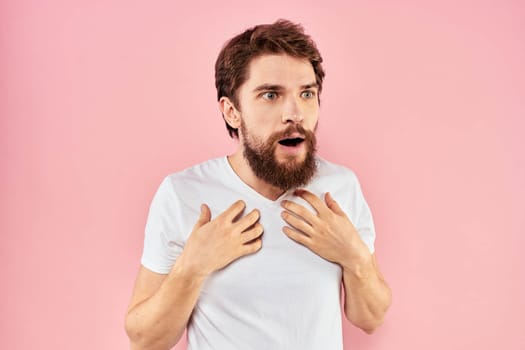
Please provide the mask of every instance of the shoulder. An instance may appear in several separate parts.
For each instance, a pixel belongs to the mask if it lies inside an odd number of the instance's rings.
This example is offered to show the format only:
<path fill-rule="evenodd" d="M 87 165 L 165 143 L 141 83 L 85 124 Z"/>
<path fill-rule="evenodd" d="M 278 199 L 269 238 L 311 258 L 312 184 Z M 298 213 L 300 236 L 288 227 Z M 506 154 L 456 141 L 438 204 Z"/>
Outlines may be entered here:
<path fill-rule="evenodd" d="M 317 177 L 321 179 L 326 179 L 337 180 L 338 182 L 343 181 L 349 183 L 358 183 L 358 179 L 356 174 L 353 170 L 346 166 L 334 163 L 320 157 L 316 157 L 318 168 Z"/>
<path fill-rule="evenodd" d="M 231 176 L 228 170 L 228 163 L 226 157 L 221 158 L 215 158 L 192 166 L 177 172 L 171 173 L 164 178 L 159 188 L 158 193 L 159 198 L 163 198 L 179 208 L 199 208 L 203 198 L 209 199 L 219 197 L 224 197 L 224 192 L 228 193 L 229 188 L 227 184 L 231 182 Z"/>
<path fill-rule="evenodd" d="M 163 181 L 167 186 L 171 186 L 173 188 L 179 188 L 182 186 L 187 186 L 195 184 L 202 184 L 202 181 L 211 182 L 216 178 L 222 177 L 225 172 L 225 165 L 226 161 L 224 157 L 216 158 L 205 161 L 184 169 L 180 171 L 171 173 L 166 176 Z"/>
<path fill-rule="evenodd" d="M 364 199 L 363 197 L 360 183 L 356 174 L 353 170 L 346 166 L 331 162 L 317 156 L 318 171 L 312 182 L 309 184 L 308 188 L 319 195 L 328 192 L 340 203 L 352 203 L 351 206 L 355 206 Z"/>
<path fill-rule="evenodd" d="M 200 213 L 199 209 L 203 198 L 207 198 L 210 193 L 215 193 L 221 178 L 221 168 L 225 167 L 221 164 L 221 158 L 216 158 L 200 163 L 177 172 L 171 173 L 164 177 L 157 190 L 150 206 L 150 211 L 153 217 L 160 217 L 159 222 L 163 225 L 172 225 L 172 232 L 186 233 L 190 230 Z M 224 158 L 222 164 L 226 161 Z"/>

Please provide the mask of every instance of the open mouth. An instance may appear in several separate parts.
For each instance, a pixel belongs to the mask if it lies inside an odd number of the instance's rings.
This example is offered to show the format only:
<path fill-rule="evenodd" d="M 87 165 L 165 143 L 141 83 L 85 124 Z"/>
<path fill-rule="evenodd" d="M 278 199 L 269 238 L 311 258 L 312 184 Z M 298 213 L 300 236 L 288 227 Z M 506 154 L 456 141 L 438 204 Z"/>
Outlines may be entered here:
<path fill-rule="evenodd" d="M 305 140 L 302 138 L 299 137 L 295 138 L 289 138 L 283 139 L 277 142 L 280 144 L 287 147 L 294 147 L 302 143 Z"/>

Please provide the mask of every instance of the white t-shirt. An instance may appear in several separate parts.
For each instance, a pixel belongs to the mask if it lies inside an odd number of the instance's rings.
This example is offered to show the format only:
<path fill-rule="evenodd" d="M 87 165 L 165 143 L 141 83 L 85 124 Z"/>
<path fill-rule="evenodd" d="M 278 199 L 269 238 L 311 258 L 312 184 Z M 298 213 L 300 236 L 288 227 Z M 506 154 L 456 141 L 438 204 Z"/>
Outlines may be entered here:
<path fill-rule="evenodd" d="M 206 203 L 211 210 L 212 219 L 225 210 L 235 201 L 241 199 L 246 203 L 245 214 L 256 208 L 260 211 L 260 222 L 264 228 L 262 249 L 255 254 L 243 257 L 211 275 L 204 284 L 188 325 L 188 350 L 227 350 L 231 349 L 294 350 L 342 349 L 342 325 L 340 299 L 342 272 L 340 266 L 324 259 L 287 237 L 281 230 L 286 224 L 281 217 L 282 208 L 279 203 L 284 199 L 295 201 L 313 210 L 304 200 L 293 195 L 293 190 L 288 191 L 275 201 L 262 196 L 242 181 L 232 169 L 226 157 L 206 161 L 181 172 L 168 175 L 162 182 L 152 201 L 146 226 L 142 265 L 152 271 L 163 274 L 169 273 L 181 251 L 199 216 L 201 203 Z M 351 170 L 318 158 L 318 173 L 305 188 L 322 198 L 329 191 L 353 223 L 370 252 L 374 251 L 375 231 L 371 213 L 362 193 L 357 177 Z"/>

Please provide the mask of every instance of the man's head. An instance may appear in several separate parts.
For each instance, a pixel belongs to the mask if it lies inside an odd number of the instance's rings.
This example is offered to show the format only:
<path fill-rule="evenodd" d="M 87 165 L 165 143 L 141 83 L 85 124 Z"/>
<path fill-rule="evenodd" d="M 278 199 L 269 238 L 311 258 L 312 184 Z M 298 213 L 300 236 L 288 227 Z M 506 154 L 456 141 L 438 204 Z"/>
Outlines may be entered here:
<path fill-rule="evenodd" d="M 216 63 L 216 82 L 220 106 L 230 135 L 239 139 L 242 152 L 249 166 L 257 177 L 274 186 L 284 190 L 307 184 L 316 171 L 315 155 L 315 135 L 319 111 L 319 95 L 324 74 L 321 65 L 321 57 L 312 40 L 305 35 L 301 27 L 286 21 L 281 20 L 271 25 L 263 25 L 252 28 L 232 39 L 222 50 Z"/>
<path fill-rule="evenodd" d="M 240 106 L 237 93 L 239 88 L 248 78 L 248 68 L 252 60 L 262 55 L 275 54 L 283 54 L 309 61 L 315 74 L 316 82 L 320 94 L 325 73 L 322 67 L 322 58 L 313 40 L 304 33 L 304 29 L 300 25 L 281 19 L 272 24 L 258 25 L 245 31 L 229 40 L 220 52 L 215 65 L 215 84 L 217 91 L 217 99 L 219 100 L 223 97 L 228 97 L 239 110 Z M 231 137 L 238 137 L 238 129 L 234 128 L 225 121 L 226 126 Z"/>

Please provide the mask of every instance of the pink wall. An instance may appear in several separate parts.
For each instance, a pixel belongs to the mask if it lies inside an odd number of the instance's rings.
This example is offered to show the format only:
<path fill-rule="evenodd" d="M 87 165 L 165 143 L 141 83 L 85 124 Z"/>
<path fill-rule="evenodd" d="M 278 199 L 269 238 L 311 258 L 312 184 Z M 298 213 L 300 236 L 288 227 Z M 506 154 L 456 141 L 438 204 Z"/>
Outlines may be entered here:
<path fill-rule="evenodd" d="M 1 349 L 127 349 L 123 320 L 141 253 L 143 232 L 149 201 L 164 175 L 200 161 L 232 152 L 235 144 L 228 139 L 214 98 L 213 63 L 224 40 L 250 25 L 283 17 L 304 23 L 325 56 L 326 77 L 319 134 L 322 155 L 353 168 L 359 176 L 376 220 L 378 260 L 394 292 L 394 301 L 385 324 L 373 337 L 345 325 L 346 349 L 524 349 L 525 282 L 524 239 L 525 150 L 525 7 L 521 1 L 466 2 L 420 1 L 377 2 L 357 1 L 262 1 L 250 8 L 244 0 L 216 5 L 192 2 L 66 1 L 25 1 L 0 2 L 0 237 L 1 294 L 0 343 Z"/>

